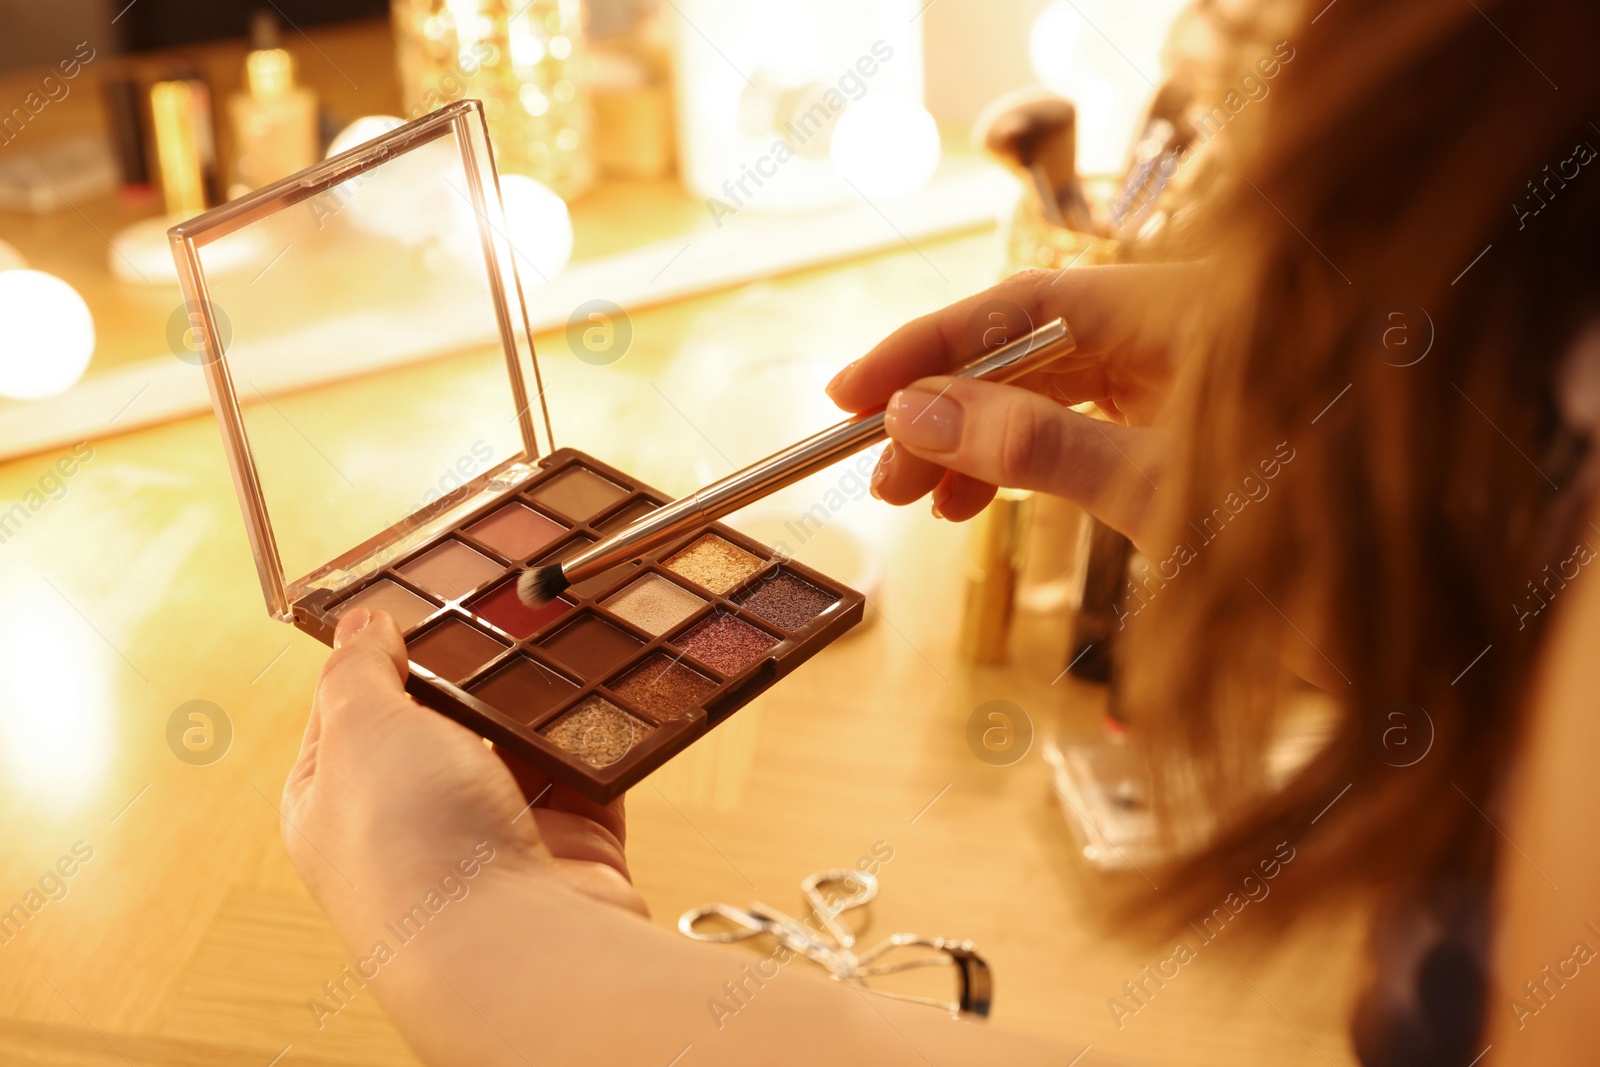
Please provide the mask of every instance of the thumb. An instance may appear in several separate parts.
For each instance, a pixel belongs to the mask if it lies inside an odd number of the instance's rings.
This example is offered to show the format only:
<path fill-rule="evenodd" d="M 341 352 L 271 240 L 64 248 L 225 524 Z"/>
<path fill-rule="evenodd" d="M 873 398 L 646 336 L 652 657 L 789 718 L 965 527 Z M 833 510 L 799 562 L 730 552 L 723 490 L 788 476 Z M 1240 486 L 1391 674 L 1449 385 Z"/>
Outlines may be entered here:
<path fill-rule="evenodd" d="M 1112 527 L 1136 539 L 1139 521 L 1160 470 L 1159 440 L 1154 432 L 1091 419 L 1032 391 L 1014 386 L 950 377 L 923 378 L 894 394 L 886 407 L 885 426 L 895 444 L 932 463 L 991 485 L 1047 492 L 1073 501 Z"/>
<path fill-rule="evenodd" d="M 354 711 L 404 699 L 404 680 L 409 672 L 407 653 L 398 626 L 387 612 L 355 607 L 340 618 L 334 636 L 334 651 L 324 665 L 314 699 L 314 716 L 345 718 Z"/>

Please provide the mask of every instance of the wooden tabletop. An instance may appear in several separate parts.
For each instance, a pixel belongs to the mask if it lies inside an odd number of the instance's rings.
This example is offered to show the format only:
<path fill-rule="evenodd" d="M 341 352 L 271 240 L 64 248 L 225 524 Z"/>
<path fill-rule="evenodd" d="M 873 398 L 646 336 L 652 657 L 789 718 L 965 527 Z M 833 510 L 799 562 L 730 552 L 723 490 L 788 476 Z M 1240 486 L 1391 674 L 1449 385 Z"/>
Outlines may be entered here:
<path fill-rule="evenodd" d="M 202 416 L 0 465 L 0 511 L 21 500 L 27 515 L 0 531 L 0 909 L 23 906 L 21 929 L 0 928 L 0 1062 L 75 1065 L 405 1064 L 415 1062 L 368 995 L 319 1027 L 307 1004 L 348 960 L 284 857 L 276 809 L 325 648 L 266 615 L 214 423 Z M 1059 613 L 1019 617 L 1008 665 L 975 669 L 957 656 L 966 529 L 839 490 L 839 474 L 827 471 L 767 505 L 758 525 L 768 531 L 828 500 L 828 530 L 797 554 L 825 566 L 841 542 L 864 544 L 884 575 L 863 625 L 628 794 L 633 874 L 660 924 L 710 900 L 798 907 L 798 881 L 809 872 L 891 849 L 870 929 L 971 938 L 995 969 L 995 1025 L 1059 1039 L 1065 1062 L 1088 1044 L 1096 1060 L 1203 1065 L 1352 1063 L 1344 1033 L 1360 935 L 1352 923 L 1308 925 L 1269 956 L 1223 936 L 1119 1024 L 1107 1003 L 1165 954 L 1122 945 L 1090 906 L 1099 877 L 1081 861 L 1052 792 L 1040 742 L 1051 731 L 1094 731 L 1103 694 L 1063 677 L 1066 621 Z M 601 392 L 559 335 L 537 338 L 560 442 L 588 449 L 670 492 L 685 491 L 831 421 L 819 388 L 831 373 L 901 321 L 992 283 L 1000 266 L 998 235 L 990 233 L 938 242 L 635 314 L 633 345 Z M 433 420 L 478 418 L 450 406 L 453 360 L 400 369 L 337 388 L 354 421 L 426 406 Z M 1041 737 L 1018 764 L 995 768 L 975 757 L 964 736 L 976 706 L 1000 697 L 1023 707 Z M 222 758 L 201 766 L 179 758 L 168 727 L 179 706 L 197 699 L 220 707 L 233 734 Z M 52 226 L 62 268 L 86 294 L 108 288 L 94 227 L 64 216 Z M 118 318 L 96 315 L 109 344 L 127 343 Z"/>

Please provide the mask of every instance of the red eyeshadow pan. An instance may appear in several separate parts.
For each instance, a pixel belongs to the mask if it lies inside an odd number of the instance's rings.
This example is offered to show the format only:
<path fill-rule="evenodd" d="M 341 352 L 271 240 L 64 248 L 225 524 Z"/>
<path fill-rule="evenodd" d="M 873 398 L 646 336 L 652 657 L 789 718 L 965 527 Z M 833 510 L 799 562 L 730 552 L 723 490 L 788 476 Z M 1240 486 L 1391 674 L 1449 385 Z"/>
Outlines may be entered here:
<path fill-rule="evenodd" d="M 558 598 L 536 609 L 528 607 L 517 594 L 515 581 L 510 581 L 473 600 L 467 607 L 476 615 L 517 638 L 526 638 L 567 613 L 574 605 L 567 600 Z"/>

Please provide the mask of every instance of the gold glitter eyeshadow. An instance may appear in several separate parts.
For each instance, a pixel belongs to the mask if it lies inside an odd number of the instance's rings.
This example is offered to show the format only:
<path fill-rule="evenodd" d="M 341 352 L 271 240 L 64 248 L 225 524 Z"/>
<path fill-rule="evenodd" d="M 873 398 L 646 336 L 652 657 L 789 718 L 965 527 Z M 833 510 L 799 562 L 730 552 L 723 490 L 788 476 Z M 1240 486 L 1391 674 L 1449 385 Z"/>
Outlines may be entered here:
<path fill-rule="evenodd" d="M 667 561 L 665 565 L 674 572 L 714 593 L 722 594 L 732 589 L 765 566 L 762 560 L 714 534 L 706 534 Z"/>
<path fill-rule="evenodd" d="M 606 767 L 618 762 L 638 743 L 653 731 L 653 727 L 629 714 L 601 696 L 591 696 L 543 731 L 547 738 L 591 766 Z"/>

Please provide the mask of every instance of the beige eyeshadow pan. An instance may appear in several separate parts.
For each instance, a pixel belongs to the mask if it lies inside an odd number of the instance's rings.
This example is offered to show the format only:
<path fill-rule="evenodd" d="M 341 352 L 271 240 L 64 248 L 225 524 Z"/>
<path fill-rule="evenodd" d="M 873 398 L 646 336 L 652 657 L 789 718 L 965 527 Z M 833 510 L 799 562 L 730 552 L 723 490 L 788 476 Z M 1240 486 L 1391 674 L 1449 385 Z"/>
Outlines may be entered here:
<path fill-rule="evenodd" d="M 336 618 L 353 608 L 362 607 L 372 610 L 383 610 L 391 616 L 402 631 L 408 630 L 433 613 L 435 607 L 427 601 L 392 581 L 383 579 L 369 585 L 337 606 L 335 613 Z"/>
<path fill-rule="evenodd" d="M 647 574 L 603 602 L 603 606 L 616 615 L 632 623 L 653 636 L 660 636 L 691 616 L 707 602 L 658 574 Z"/>
<path fill-rule="evenodd" d="M 539 486 L 531 494 L 534 500 L 580 522 L 585 521 L 628 495 L 628 490 L 605 479 L 584 467 L 574 466 Z"/>
<path fill-rule="evenodd" d="M 457 599 L 503 574 L 504 567 L 459 541 L 448 540 L 398 568 L 401 574 L 423 588 L 445 600 Z"/>

